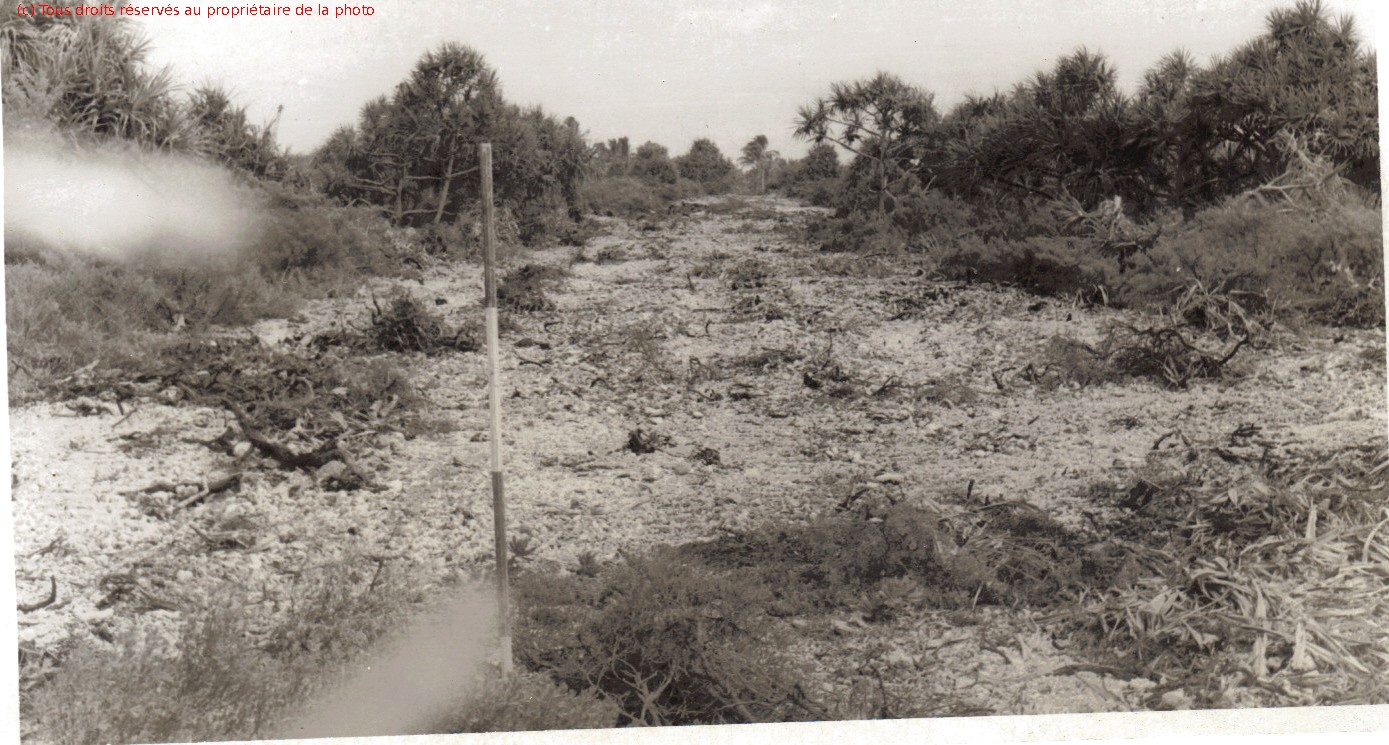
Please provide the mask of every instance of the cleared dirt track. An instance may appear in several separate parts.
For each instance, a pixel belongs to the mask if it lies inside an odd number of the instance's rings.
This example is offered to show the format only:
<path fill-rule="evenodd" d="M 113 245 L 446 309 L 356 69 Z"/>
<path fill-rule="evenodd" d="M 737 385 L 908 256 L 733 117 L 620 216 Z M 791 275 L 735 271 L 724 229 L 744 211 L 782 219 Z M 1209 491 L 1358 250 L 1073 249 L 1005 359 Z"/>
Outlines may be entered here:
<path fill-rule="evenodd" d="M 1326 459 L 1356 448 L 1383 450 L 1385 444 L 1384 337 L 1375 331 L 1278 330 L 1278 344 L 1241 350 L 1227 378 L 1173 391 L 1147 381 L 1051 387 L 1033 383 L 1022 371 L 1040 365 L 1048 339 L 1058 335 L 1095 342 L 1109 323 L 1136 316 L 1000 288 L 934 282 L 929 267 L 897 258 L 823 254 L 795 237 L 809 211 L 773 197 L 686 203 L 679 214 L 647 225 L 611 219 L 588 245 L 526 252 L 512 262 L 554 265 L 570 272 L 551 293 L 554 308 L 514 313 L 503 341 L 505 448 L 512 533 L 529 537 L 522 568 L 573 570 L 585 551 L 610 561 L 620 550 L 710 540 L 760 526 L 799 523 L 840 507 L 866 490 L 948 512 L 987 502 L 1024 501 L 1068 527 L 1115 519 L 1113 503 L 1095 501 L 1096 485 L 1129 485 L 1154 469 L 1180 466 L 1192 448 L 1221 448 L 1231 469 L 1252 468 L 1268 458 Z M 358 444 L 355 463 L 384 488 L 329 492 L 311 474 L 252 467 L 203 445 L 227 429 L 226 412 L 147 398 L 132 413 L 110 410 L 83 416 L 66 402 L 11 409 L 19 602 L 41 601 L 54 577 L 59 600 L 20 616 L 20 647 L 39 651 L 71 636 L 110 635 L 130 626 L 166 626 L 231 583 L 275 615 L 300 572 L 351 555 L 402 565 L 428 585 L 489 564 L 492 536 L 487 475 L 485 371 L 480 353 L 388 355 L 410 375 L 446 431 L 417 434 L 383 433 Z M 847 695 L 857 715 L 1012 714 L 1153 708 L 1155 681 L 1107 666 L 1047 627 L 1036 612 L 997 607 L 935 612 L 928 607 L 881 622 L 850 615 L 781 619 L 796 629 L 823 685 Z M 378 283 L 374 294 L 409 293 L 454 323 L 480 314 L 481 270 L 465 265 L 434 268 L 420 282 Z M 292 322 L 264 323 L 250 330 L 266 344 L 294 345 L 342 325 L 364 325 L 370 302 L 365 288 L 356 298 L 314 301 Z M 200 499 L 163 520 L 142 513 L 138 493 L 157 482 L 194 485 L 241 471 L 240 488 Z"/>

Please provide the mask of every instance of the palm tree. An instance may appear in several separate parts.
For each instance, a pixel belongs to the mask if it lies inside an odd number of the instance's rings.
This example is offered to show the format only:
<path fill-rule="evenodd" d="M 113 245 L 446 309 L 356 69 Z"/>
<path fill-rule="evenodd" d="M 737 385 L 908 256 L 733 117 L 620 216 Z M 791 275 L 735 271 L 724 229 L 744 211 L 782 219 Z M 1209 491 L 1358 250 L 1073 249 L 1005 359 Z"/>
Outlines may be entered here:
<path fill-rule="evenodd" d="M 763 194 L 766 190 L 766 183 L 767 173 L 771 165 L 780 154 L 776 151 L 768 149 L 769 140 L 765 135 L 759 134 L 742 147 L 742 154 L 739 160 L 740 164 L 754 169 L 758 177 L 758 192 Z"/>

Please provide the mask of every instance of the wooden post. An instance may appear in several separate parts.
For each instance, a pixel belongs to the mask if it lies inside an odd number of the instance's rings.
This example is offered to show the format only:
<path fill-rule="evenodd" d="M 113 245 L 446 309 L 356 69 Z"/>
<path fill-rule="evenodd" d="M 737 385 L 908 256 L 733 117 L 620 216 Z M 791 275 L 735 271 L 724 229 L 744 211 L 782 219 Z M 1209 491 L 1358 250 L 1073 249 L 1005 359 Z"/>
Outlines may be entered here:
<path fill-rule="evenodd" d="M 509 617 L 509 587 L 505 504 L 501 455 L 501 398 L 499 386 L 499 342 L 497 304 L 496 256 L 492 175 L 492 156 L 490 143 L 481 143 L 479 149 L 483 211 L 483 243 L 486 338 L 490 401 L 490 471 L 493 502 L 499 639 L 499 662 L 502 675 L 510 675 L 512 670 L 512 640 Z"/>

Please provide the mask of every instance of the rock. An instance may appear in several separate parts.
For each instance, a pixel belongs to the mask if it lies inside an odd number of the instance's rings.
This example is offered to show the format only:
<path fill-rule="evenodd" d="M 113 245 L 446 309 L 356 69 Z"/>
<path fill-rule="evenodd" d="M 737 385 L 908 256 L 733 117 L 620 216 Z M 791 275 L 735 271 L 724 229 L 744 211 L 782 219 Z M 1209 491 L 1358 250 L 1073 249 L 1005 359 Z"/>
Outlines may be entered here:
<path fill-rule="evenodd" d="M 896 484 L 900 484 L 905 480 L 905 476 L 903 474 L 896 472 L 886 472 L 875 477 L 875 481 L 879 483 Z"/>
<path fill-rule="evenodd" d="M 832 631 L 837 635 L 850 636 L 857 634 L 859 630 L 842 620 L 835 619 L 830 622 Z"/>
<path fill-rule="evenodd" d="M 658 409 L 651 407 L 643 407 L 643 412 L 646 416 L 651 417 L 660 417 L 664 416 L 664 412 Z"/>
<path fill-rule="evenodd" d="M 232 449 L 232 454 L 234 458 L 239 459 L 244 458 L 251 451 L 252 447 L 251 443 L 246 441 L 240 441 L 235 444 Z"/>
<path fill-rule="evenodd" d="M 77 610 L 74 614 L 81 622 L 89 624 L 94 624 L 111 618 L 114 614 L 114 606 L 109 606 L 103 609 L 95 609 L 97 608 Z"/>
<path fill-rule="evenodd" d="M 899 649 L 894 649 L 883 656 L 883 661 L 891 667 L 916 668 L 918 660 L 903 650 Z"/>
<path fill-rule="evenodd" d="M 678 461 L 671 465 L 671 471 L 680 476 L 688 475 L 691 471 L 691 467 L 686 463 Z"/>
<path fill-rule="evenodd" d="M 175 403 L 182 399 L 183 395 L 181 390 L 175 386 L 170 386 L 160 391 L 159 398 L 168 403 Z"/>
<path fill-rule="evenodd" d="M 658 481 L 663 476 L 661 469 L 653 465 L 652 465 L 641 468 L 640 475 L 641 480 L 648 482 Z"/>
<path fill-rule="evenodd" d="M 1190 708 L 1190 699 L 1182 689 L 1175 689 L 1162 694 L 1160 701 L 1163 708 L 1169 710 L 1185 710 Z"/>
<path fill-rule="evenodd" d="M 346 464 L 341 461 L 335 460 L 327 463 L 322 466 L 316 471 L 315 476 L 316 480 L 320 482 L 330 479 L 340 478 L 347 470 Z"/>

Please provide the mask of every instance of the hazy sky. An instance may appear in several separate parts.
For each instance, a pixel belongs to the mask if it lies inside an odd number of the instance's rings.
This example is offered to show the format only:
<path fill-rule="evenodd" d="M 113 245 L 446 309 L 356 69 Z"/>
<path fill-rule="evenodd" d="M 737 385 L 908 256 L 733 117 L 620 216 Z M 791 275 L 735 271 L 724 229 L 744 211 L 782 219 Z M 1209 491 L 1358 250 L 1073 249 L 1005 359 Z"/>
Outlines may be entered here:
<path fill-rule="evenodd" d="M 212 81 L 229 87 L 257 121 L 267 121 L 282 103 L 279 140 L 299 153 L 313 149 L 336 127 L 353 122 L 363 102 L 393 89 L 426 50 L 448 40 L 479 49 L 498 71 L 508 100 L 576 117 L 595 141 L 627 134 L 635 144 L 654 139 L 679 154 L 697 137 L 708 137 L 733 156 L 751 136 L 764 132 L 783 154 L 800 155 L 807 147 L 790 136 L 796 108 L 824 93 L 832 81 L 851 80 L 885 69 L 934 92 L 943 110 L 968 93 L 1004 89 L 1081 45 L 1104 52 L 1116 66 L 1127 91 L 1161 55 L 1182 46 L 1203 62 L 1262 32 L 1268 10 L 1292 5 L 1292 0 L 980 0 L 948 3 L 893 0 L 494 0 L 374 0 L 375 16 L 351 18 L 177 18 L 143 21 L 153 42 L 152 60 L 173 65 L 176 77 L 189 85 Z M 1367 41 L 1377 40 L 1381 13 L 1370 0 L 1329 0 L 1332 12 L 1354 14 Z"/>

